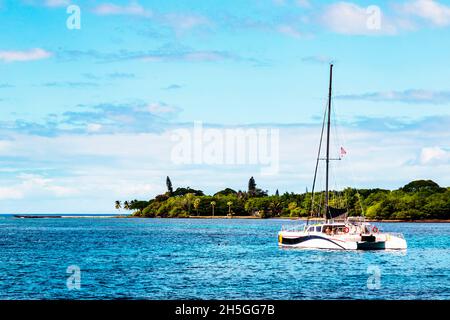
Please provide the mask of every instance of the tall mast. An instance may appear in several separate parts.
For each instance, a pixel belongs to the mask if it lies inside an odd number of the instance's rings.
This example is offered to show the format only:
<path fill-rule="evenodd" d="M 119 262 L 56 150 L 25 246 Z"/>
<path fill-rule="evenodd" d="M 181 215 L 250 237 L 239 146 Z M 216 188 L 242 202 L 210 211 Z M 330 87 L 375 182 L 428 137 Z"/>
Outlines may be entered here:
<path fill-rule="evenodd" d="M 329 210 L 329 165 L 330 157 L 329 159 L 330 147 L 330 137 L 331 115 L 331 109 L 332 87 L 332 80 L 333 68 L 333 64 L 330 64 L 330 71 L 329 92 L 328 101 L 327 124 L 327 138 L 326 161 L 326 179 L 325 202 L 325 217 L 323 218 L 327 219 Z"/>

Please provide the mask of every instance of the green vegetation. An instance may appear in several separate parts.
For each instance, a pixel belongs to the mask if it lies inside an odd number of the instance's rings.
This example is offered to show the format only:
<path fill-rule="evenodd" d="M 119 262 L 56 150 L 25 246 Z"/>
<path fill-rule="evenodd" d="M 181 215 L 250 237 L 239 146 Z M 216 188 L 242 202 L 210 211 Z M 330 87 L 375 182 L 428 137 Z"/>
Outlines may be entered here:
<path fill-rule="evenodd" d="M 115 209 L 133 210 L 133 216 L 144 217 L 178 217 L 201 216 L 253 216 L 262 218 L 279 217 L 306 217 L 310 214 L 313 198 L 310 191 L 302 194 L 286 193 L 280 195 L 277 190 L 275 195 L 268 195 L 268 192 L 257 188 L 254 177 L 250 178 L 247 191 L 237 191 L 227 188 L 212 195 L 206 195 L 200 190 L 185 188 L 178 188 L 174 191 L 169 177 L 166 178 L 167 192 L 147 201 L 134 200 L 130 201 L 115 201 Z M 410 220 L 433 219 L 450 219 L 450 188 L 443 188 L 431 180 L 418 180 L 409 183 L 403 187 L 394 191 L 379 189 L 358 189 L 347 188 L 339 192 L 331 191 L 330 196 L 331 205 L 335 207 L 347 207 L 350 216 L 360 216 L 362 211 L 368 219 L 405 219 Z M 324 193 L 320 192 L 314 195 L 314 208 L 318 208 L 323 201 Z"/>

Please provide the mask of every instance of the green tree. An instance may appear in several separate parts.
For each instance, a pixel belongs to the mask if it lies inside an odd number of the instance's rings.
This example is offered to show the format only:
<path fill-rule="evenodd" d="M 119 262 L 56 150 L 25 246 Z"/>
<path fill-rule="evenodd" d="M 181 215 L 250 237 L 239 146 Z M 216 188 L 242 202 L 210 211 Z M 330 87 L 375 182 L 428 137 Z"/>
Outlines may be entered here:
<path fill-rule="evenodd" d="M 191 213 L 192 203 L 198 216 L 209 215 L 212 211 L 212 215 L 257 215 L 262 218 L 266 218 L 274 216 L 288 216 L 297 217 L 307 215 L 310 209 L 323 209 L 324 192 L 315 193 L 313 205 L 312 202 L 312 193 L 295 194 L 286 192 L 280 196 L 277 192 L 271 196 L 256 187 L 256 183 L 252 177 L 249 182 L 250 189 L 252 196 L 247 192 L 240 191 L 236 193 L 233 189 L 227 188 L 217 193 L 215 197 L 204 195 L 202 191 L 189 188 L 178 188 L 170 197 L 168 193 L 159 195 L 148 201 L 123 201 L 123 209 L 134 210 L 132 215 L 147 217 L 188 217 Z M 380 219 L 450 219 L 450 188 L 443 188 L 429 180 L 416 180 L 397 190 L 369 189 L 355 189 L 347 188 L 342 191 L 331 191 L 331 203 L 337 206 L 349 208 L 349 215 L 359 215 L 363 207 L 367 218 Z M 120 208 L 122 204 L 117 200 L 115 204 L 116 208 Z"/>
<path fill-rule="evenodd" d="M 169 199 L 170 197 L 166 194 L 161 194 L 163 195 L 158 195 L 153 199 L 157 202 L 163 202 Z"/>
<path fill-rule="evenodd" d="M 301 207 L 300 209 L 297 205 L 297 202 L 293 201 L 288 204 L 289 215 L 292 217 L 299 217 L 301 213 Z"/>
<path fill-rule="evenodd" d="M 122 207 L 121 201 L 117 200 L 115 202 L 115 209 L 120 210 Z"/>
<path fill-rule="evenodd" d="M 171 197 L 173 194 L 173 190 L 172 183 L 168 175 L 166 179 L 166 184 L 168 192 L 168 193 Z"/>
<path fill-rule="evenodd" d="M 193 203 L 194 209 L 195 209 L 197 213 L 197 217 L 199 215 L 198 211 L 201 201 L 201 199 L 200 198 L 196 198 Z"/>
<path fill-rule="evenodd" d="M 130 203 L 129 208 L 129 209 L 134 210 L 136 210 L 140 213 L 138 214 L 142 214 L 143 209 L 145 209 L 149 204 L 149 202 L 147 201 L 142 201 L 134 200 Z"/>
<path fill-rule="evenodd" d="M 188 208 L 188 213 L 190 216 L 191 212 L 191 204 L 193 199 L 195 195 L 194 193 L 187 193 L 185 196 L 186 201 Z"/>
<path fill-rule="evenodd" d="M 173 192 L 172 196 L 183 196 L 190 193 L 194 194 L 196 196 L 204 196 L 204 195 L 203 191 L 190 188 L 190 187 L 185 188 L 179 187 Z"/>
<path fill-rule="evenodd" d="M 211 201 L 210 206 L 211 204 L 212 212 L 212 216 L 214 216 L 214 210 L 216 205 L 216 201 Z"/>
<path fill-rule="evenodd" d="M 249 179 L 248 188 L 248 193 L 249 197 L 264 197 L 268 196 L 268 190 L 264 191 L 261 189 L 257 188 L 257 186 L 254 178 L 253 176 Z"/>
<path fill-rule="evenodd" d="M 273 216 L 279 216 L 282 210 L 283 206 L 282 202 L 277 199 L 277 196 L 274 196 L 272 200 L 269 205 L 269 207 L 271 211 Z"/>
<path fill-rule="evenodd" d="M 231 208 L 233 204 L 233 202 L 229 201 L 227 203 L 228 209 L 228 213 L 231 217 L 232 215 L 232 213 Z"/>
<path fill-rule="evenodd" d="M 236 191 L 230 188 L 226 188 L 226 189 L 220 191 L 214 194 L 214 196 L 221 196 L 236 195 L 237 193 Z"/>
<path fill-rule="evenodd" d="M 254 178 L 253 176 L 249 179 L 248 186 L 248 194 L 251 196 L 255 196 L 256 192 L 256 183 Z"/>
<path fill-rule="evenodd" d="M 417 180 L 409 183 L 402 188 L 400 189 L 406 192 L 411 192 L 428 191 L 435 192 L 440 190 L 441 189 L 439 185 L 433 181 L 431 180 Z"/>

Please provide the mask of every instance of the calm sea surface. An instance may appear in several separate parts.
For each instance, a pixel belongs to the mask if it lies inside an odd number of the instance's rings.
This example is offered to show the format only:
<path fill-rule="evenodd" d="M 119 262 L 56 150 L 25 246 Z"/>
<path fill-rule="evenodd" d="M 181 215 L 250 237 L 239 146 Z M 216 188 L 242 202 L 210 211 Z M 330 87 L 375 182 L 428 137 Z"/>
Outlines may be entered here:
<path fill-rule="evenodd" d="M 277 245 L 277 233 L 281 225 L 296 224 L 292 221 L 274 220 L 260 220 L 134 219 L 94 218 L 72 219 L 19 219 L 0 216 L 0 299 L 231 299 L 450 299 L 450 224 L 408 223 L 377 223 L 385 231 L 403 232 L 410 248 L 405 252 L 350 252 L 280 249 Z M 66 269 L 73 264 L 81 269 L 81 290 L 68 290 Z M 367 272 L 370 265 L 381 271 L 380 289 L 368 290 L 372 273 Z"/>

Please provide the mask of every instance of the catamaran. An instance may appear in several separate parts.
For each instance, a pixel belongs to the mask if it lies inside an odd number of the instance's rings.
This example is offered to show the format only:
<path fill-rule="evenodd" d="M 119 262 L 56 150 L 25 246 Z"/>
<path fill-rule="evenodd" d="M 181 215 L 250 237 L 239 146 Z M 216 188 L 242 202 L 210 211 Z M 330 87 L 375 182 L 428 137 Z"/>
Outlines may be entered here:
<path fill-rule="evenodd" d="M 330 73 L 328 101 L 323 120 L 322 129 L 313 183 L 312 194 L 312 205 L 314 205 L 314 192 L 319 162 L 321 160 L 325 160 L 325 182 L 324 203 L 316 213 L 312 208 L 311 214 L 316 216 L 309 217 L 306 224 L 296 226 L 282 227 L 282 229 L 278 234 L 278 242 L 281 247 L 288 247 L 318 249 L 353 250 L 403 250 L 407 248 L 407 244 L 402 234 L 398 233 L 387 233 L 383 232 L 365 220 L 364 215 L 360 217 L 348 217 L 348 208 L 339 208 L 331 205 L 329 185 L 330 165 L 330 160 L 341 160 L 339 159 L 330 159 L 330 132 L 332 104 L 331 105 L 332 95 L 333 64 L 330 65 Z M 320 158 L 325 122 L 327 123 L 326 147 L 326 158 Z"/>

